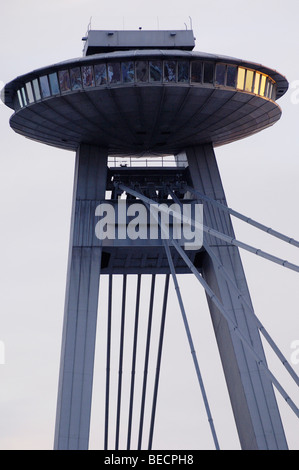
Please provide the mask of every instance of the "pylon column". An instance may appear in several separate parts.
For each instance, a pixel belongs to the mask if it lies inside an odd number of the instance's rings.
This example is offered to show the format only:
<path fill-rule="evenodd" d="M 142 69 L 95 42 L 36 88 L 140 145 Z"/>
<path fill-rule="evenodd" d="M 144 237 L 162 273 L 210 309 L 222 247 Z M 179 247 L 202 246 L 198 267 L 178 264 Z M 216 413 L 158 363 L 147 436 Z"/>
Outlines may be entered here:
<path fill-rule="evenodd" d="M 272 384 L 260 368 L 250 353 L 244 348 L 242 343 L 212 301 L 208 297 L 208 302 L 214 329 L 240 441 L 243 450 L 270 450 L 287 449 L 287 444 Z M 254 318 L 245 312 L 236 292 L 225 280 L 207 253 L 203 261 L 202 272 L 203 276 L 231 316 L 238 327 L 250 342 L 261 358 L 266 362 L 260 335 Z M 194 189 L 226 205 L 226 200 L 214 152 L 212 145 L 203 145 L 187 149 L 186 153 Z M 238 248 L 209 235 L 204 233 L 204 241 L 209 244 L 236 285 L 249 304 L 251 304 L 250 296 Z M 204 204 L 204 224 L 223 233 L 235 238 L 230 216 L 222 211 L 208 204 Z"/>
<path fill-rule="evenodd" d="M 101 247 L 99 241 L 95 236 L 95 208 L 100 201 L 105 199 L 105 195 L 107 175 L 107 151 L 98 147 L 83 144 L 79 148 L 76 155 L 76 162 L 72 216 L 69 259 L 67 280 L 60 372 L 54 449 L 65 450 L 83 450 L 88 449 L 94 362 L 99 284 L 101 260 Z"/>

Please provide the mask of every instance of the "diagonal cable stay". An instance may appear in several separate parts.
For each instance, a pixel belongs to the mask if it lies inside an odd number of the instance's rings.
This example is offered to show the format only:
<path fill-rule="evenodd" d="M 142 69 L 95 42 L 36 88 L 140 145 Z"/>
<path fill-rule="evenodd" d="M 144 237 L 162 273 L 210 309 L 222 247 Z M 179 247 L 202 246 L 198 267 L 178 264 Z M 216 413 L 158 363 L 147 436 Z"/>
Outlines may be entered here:
<path fill-rule="evenodd" d="M 255 319 L 257 326 L 270 346 L 282 363 L 283 365 L 296 383 L 299 387 L 299 377 L 291 366 L 286 358 L 280 350 L 264 326 L 254 312 L 253 307 L 249 304 L 247 300 L 241 292 L 234 281 L 229 274 L 226 269 L 217 256 L 214 250 L 210 247 L 208 243 L 204 243 L 204 247 L 207 252 L 212 259 L 217 268 L 228 283 L 233 287 L 237 294 L 240 301 L 244 307 Z M 174 201 L 182 207 L 182 203 L 170 188 L 168 190 L 170 195 Z"/>
<path fill-rule="evenodd" d="M 206 201 L 212 205 L 225 212 L 267 233 L 298 248 L 299 248 L 299 241 L 295 240 L 295 239 L 281 233 L 265 225 L 260 223 L 253 219 L 238 212 L 215 200 L 190 187 L 191 186 L 186 186 L 187 190 L 195 195 L 202 200 Z"/>
<path fill-rule="evenodd" d="M 178 243 L 177 241 L 170 237 L 170 241 L 171 243 L 181 256 L 191 271 L 196 277 L 204 288 L 211 301 L 215 304 L 219 311 L 232 327 L 234 332 L 239 338 L 255 359 L 257 363 L 265 372 L 271 381 L 293 411 L 299 418 L 299 412 L 298 408 L 278 381 L 269 369 L 265 361 L 261 359 L 250 343 L 240 330 L 238 326 L 224 307 L 218 298 L 210 287 L 202 277 L 187 255 Z M 120 183 L 119 188 L 136 197 L 143 201 L 147 205 L 156 204 L 155 201 L 132 189 Z M 194 225 L 198 228 L 200 228 L 209 233 L 213 232 L 221 238 L 223 234 L 219 234 L 217 231 L 207 228 L 203 224 L 199 224 L 189 218 L 184 218 L 180 213 L 180 218 L 189 223 Z M 232 244 L 236 244 L 233 238 L 225 236 L 224 238 L 230 239 Z M 289 267 L 286 263 L 282 265 Z M 299 272 L 299 266 L 296 270 Z M 271 261 L 272 255 L 271 254 L 270 259 Z M 174 212 L 173 216 L 176 216 Z"/>
<path fill-rule="evenodd" d="M 294 271 L 299 273 L 299 266 L 294 264 L 275 256 L 255 247 L 240 241 L 234 238 L 216 230 L 206 226 L 203 224 L 196 222 L 180 213 L 177 215 L 174 211 L 172 216 L 187 224 L 192 225 L 198 229 L 232 245 L 236 246 L 254 254 L 261 257 Z M 141 195 L 139 192 L 132 189 L 122 184 L 115 183 L 118 188 L 142 200 L 148 204 L 155 206 L 157 206 L 157 202 L 151 199 Z M 163 207 L 160 205 L 158 210 L 168 213 L 168 209 Z"/>

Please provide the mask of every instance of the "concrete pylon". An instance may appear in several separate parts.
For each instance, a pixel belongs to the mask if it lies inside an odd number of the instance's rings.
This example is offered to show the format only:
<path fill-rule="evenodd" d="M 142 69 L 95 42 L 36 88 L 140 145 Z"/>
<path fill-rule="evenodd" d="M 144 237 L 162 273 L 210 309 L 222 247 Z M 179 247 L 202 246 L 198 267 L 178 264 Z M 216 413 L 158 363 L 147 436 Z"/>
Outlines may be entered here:
<path fill-rule="evenodd" d="M 59 450 L 84 450 L 88 449 L 90 422 L 94 359 L 98 303 L 99 284 L 102 249 L 94 232 L 94 219 L 95 209 L 98 203 L 105 198 L 107 174 L 107 152 L 99 147 L 84 144 L 79 147 L 76 156 L 76 162 L 70 244 L 65 305 L 59 385 L 54 449 Z"/>
<path fill-rule="evenodd" d="M 278 450 L 287 449 L 287 444 L 272 384 L 251 355 L 243 346 L 241 341 L 235 334 L 215 305 L 207 298 L 226 381 L 241 445 L 242 450 Z M 252 316 L 245 312 L 236 292 L 225 280 L 206 252 L 203 260 L 202 275 L 214 292 L 222 302 L 226 310 L 230 315 L 262 359 L 266 363 L 265 355 L 256 322 Z M 187 148 L 186 153 L 194 189 L 223 204 L 227 204 L 212 144 Z M 204 241 L 210 245 L 246 300 L 251 305 L 250 296 L 238 248 L 228 244 L 208 234 L 204 234 Z M 208 204 L 204 204 L 204 224 L 223 233 L 235 238 L 230 215 Z"/>

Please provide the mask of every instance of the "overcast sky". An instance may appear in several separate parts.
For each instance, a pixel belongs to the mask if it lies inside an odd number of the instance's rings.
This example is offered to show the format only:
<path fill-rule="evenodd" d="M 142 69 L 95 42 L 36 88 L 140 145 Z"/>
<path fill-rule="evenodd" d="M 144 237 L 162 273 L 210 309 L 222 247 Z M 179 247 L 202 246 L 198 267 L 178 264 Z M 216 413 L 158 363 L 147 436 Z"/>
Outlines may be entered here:
<path fill-rule="evenodd" d="M 1 219 L 0 242 L 0 340 L 5 344 L 5 364 L 0 366 L 0 449 L 52 449 L 53 443 L 68 247 L 74 163 L 74 154 L 33 142 L 15 134 L 9 127 L 10 109 L 0 105 L 0 209 Z M 192 25 L 196 39 L 196 50 L 246 59 L 275 69 L 286 76 L 291 86 L 299 88 L 298 31 L 299 4 L 297 0 L 203 1 L 198 0 L 137 2 L 82 0 L 12 0 L 2 2 L 0 20 L 1 56 L 0 81 L 5 83 L 33 69 L 82 55 L 83 41 L 90 19 L 92 29 L 183 29 Z M 283 112 L 281 120 L 274 126 L 250 138 L 215 150 L 223 181 L 229 206 L 299 240 L 298 200 L 299 195 L 299 95 L 293 87 L 279 102 Z M 159 398 L 154 449 L 209 449 L 213 446 L 178 308 L 174 301 L 167 319 L 167 330 Z M 292 343 L 299 340 L 299 305 L 298 274 L 242 251 L 242 256 L 255 311 L 287 358 L 291 361 Z M 196 343 L 197 354 L 206 385 L 221 448 L 238 449 L 239 445 L 231 413 L 204 295 L 195 279 L 189 277 L 181 280 L 183 297 Z M 260 233 L 237 220 L 234 224 L 237 238 L 299 265 L 299 250 Z M 91 441 L 91 448 L 102 448 L 103 388 L 100 375 L 103 357 L 99 346 L 97 353 Z M 299 421 L 278 395 L 278 400 L 290 449 L 299 450 Z M 298 391 L 275 357 L 269 352 L 269 364 L 298 406 Z M 99 323 L 99 339 L 106 323 L 101 317 Z M 299 373 L 299 364 L 293 364 L 294 369 Z"/>

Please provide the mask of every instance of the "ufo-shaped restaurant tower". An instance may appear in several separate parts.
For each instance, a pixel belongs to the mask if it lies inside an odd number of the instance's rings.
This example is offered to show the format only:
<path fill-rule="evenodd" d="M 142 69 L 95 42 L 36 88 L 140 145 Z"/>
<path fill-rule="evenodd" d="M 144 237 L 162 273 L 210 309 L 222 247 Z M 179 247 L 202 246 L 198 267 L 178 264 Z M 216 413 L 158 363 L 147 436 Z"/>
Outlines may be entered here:
<path fill-rule="evenodd" d="M 109 301 L 107 314 L 107 366 L 103 384 L 106 388 L 104 435 L 104 449 L 108 448 L 109 407 L 114 406 L 109 401 L 110 371 L 111 301 L 120 294 L 112 290 L 113 275 L 123 275 L 122 314 L 125 320 L 127 275 L 137 275 L 136 294 L 136 313 L 140 295 L 141 275 L 152 275 L 149 311 L 150 319 L 156 275 L 165 275 L 165 299 L 170 275 L 176 282 L 176 273 L 184 274 L 192 270 L 205 284 L 209 308 L 242 449 L 287 449 L 287 444 L 271 381 L 259 365 L 266 362 L 256 319 L 243 305 L 252 306 L 238 248 L 230 242 L 234 237 L 230 216 L 210 201 L 227 206 L 214 152 L 214 148 L 252 135 L 276 123 L 281 118 L 281 110 L 276 101 L 287 91 L 288 82 L 280 73 L 262 65 L 235 58 L 193 51 L 195 45 L 193 31 L 90 31 L 86 38 L 83 57 L 48 66 L 23 75 L 6 85 L 4 92 L 4 103 L 15 111 L 9 122 L 15 132 L 38 142 L 76 153 L 75 181 L 58 400 L 55 442 L 55 449 L 88 449 L 89 438 L 99 285 L 100 275 L 109 275 Z M 185 204 L 190 201 L 203 203 L 204 225 L 215 231 L 204 233 L 203 246 L 181 251 L 172 240 L 131 240 L 128 236 L 110 241 L 96 237 L 97 209 L 103 200 L 119 208 L 119 198 L 126 200 L 128 205 L 139 200 L 146 208 L 149 202 Z M 135 335 L 124 337 L 124 320 L 120 332 L 119 357 L 121 373 L 124 340 L 132 342 L 133 364 L 136 359 L 137 344 Z M 119 372 L 118 385 L 115 449 L 119 448 L 122 381 Z M 135 166 L 108 166 L 108 157 L 135 157 Z M 137 164 L 143 158 L 156 161 L 170 155 L 174 156 L 175 166 Z M 131 445 L 134 380 L 132 367 L 131 398 L 128 421 L 127 449 Z M 144 412 L 144 399 L 141 406 L 138 448 L 141 448 Z M 156 404 L 154 396 L 148 448 L 152 447 L 152 435 Z M 244 346 L 244 340 L 254 351 L 253 355 Z M 211 425 L 217 449 L 214 429 Z"/>

